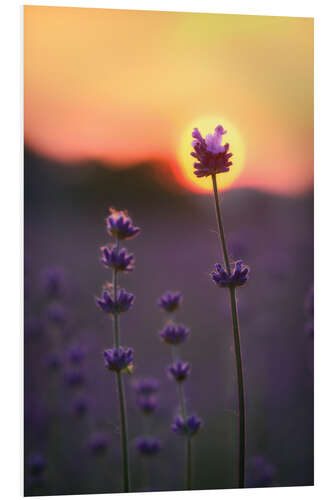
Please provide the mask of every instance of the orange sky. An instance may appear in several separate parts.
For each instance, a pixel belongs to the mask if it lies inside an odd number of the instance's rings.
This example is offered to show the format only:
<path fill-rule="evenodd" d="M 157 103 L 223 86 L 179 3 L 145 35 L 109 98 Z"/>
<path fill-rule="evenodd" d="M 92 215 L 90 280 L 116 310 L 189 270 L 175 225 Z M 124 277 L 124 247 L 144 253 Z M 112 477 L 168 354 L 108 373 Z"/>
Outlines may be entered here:
<path fill-rule="evenodd" d="M 25 140 L 28 145 L 39 152 L 65 161 L 92 158 L 124 165 L 145 160 L 168 161 L 179 183 L 195 190 L 206 188 L 191 182 L 192 160 L 182 160 L 188 156 L 184 144 L 184 135 L 191 124 L 205 117 L 220 118 L 231 125 L 230 140 L 234 135 L 235 171 L 233 187 L 249 186 L 282 193 L 297 193 L 310 189 L 313 182 L 313 20 L 302 18 L 127 11 L 96 9 L 24 6 L 24 20 Z"/>

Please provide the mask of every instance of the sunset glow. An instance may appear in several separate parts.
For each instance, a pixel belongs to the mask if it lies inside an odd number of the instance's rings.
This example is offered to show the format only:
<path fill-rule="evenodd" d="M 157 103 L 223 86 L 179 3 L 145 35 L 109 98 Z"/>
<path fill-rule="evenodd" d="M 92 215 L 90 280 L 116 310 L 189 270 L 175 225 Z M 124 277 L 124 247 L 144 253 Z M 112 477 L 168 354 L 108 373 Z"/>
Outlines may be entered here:
<path fill-rule="evenodd" d="M 313 20 L 302 18 L 181 13 L 52 7 L 24 6 L 24 113 L 26 145 L 38 153 L 67 162 L 89 159 L 100 160 L 114 168 L 121 168 L 144 161 L 169 165 L 176 184 L 195 191 L 209 190 L 209 180 L 194 178 L 190 153 L 191 129 L 196 125 L 205 132 L 212 131 L 219 121 L 228 131 L 226 138 L 234 155 L 230 173 L 219 176 L 224 187 L 251 187 L 278 193 L 297 194 L 313 188 Z"/>
<path fill-rule="evenodd" d="M 192 139 L 191 135 L 194 128 L 197 127 L 204 138 L 209 133 L 213 133 L 215 128 L 218 124 L 222 124 L 223 128 L 227 130 L 227 134 L 223 135 L 223 145 L 227 142 L 230 144 L 230 150 L 233 154 L 231 159 L 233 163 L 230 169 L 230 171 L 217 176 L 217 183 L 219 188 L 227 189 L 231 187 L 236 179 L 239 177 L 244 167 L 245 153 L 245 147 L 241 136 L 236 126 L 224 118 L 213 116 L 199 118 L 190 123 L 182 135 L 178 155 L 179 166 L 178 177 L 179 181 L 185 184 L 189 188 L 195 191 L 203 192 L 212 190 L 212 182 L 210 177 L 204 178 L 197 178 L 193 173 L 193 164 L 195 160 L 190 154 L 193 149 L 191 146 Z"/>

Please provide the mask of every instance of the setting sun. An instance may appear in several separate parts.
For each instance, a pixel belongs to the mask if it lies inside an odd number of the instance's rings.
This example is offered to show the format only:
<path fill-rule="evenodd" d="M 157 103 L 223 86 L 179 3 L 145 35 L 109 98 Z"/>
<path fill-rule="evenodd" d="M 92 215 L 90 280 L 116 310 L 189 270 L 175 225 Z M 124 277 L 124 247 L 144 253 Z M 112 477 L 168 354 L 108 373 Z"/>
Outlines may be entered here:
<path fill-rule="evenodd" d="M 245 151 L 244 144 L 240 133 L 235 126 L 228 120 L 220 116 L 207 116 L 193 120 L 186 128 L 181 138 L 177 157 L 179 164 L 179 180 L 190 189 L 201 192 L 211 191 L 212 187 L 212 183 L 210 177 L 197 178 L 193 172 L 193 164 L 195 160 L 190 154 L 193 149 L 191 145 L 192 141 L 192 131 L 196 126 L 204 137 L 209 133 L 213 133 L 216 126 L 220 124 L 228 131 L 223 137 L 222 143 L 230 143 L 230 150 L 233 154 L 231 161 L 233 162 L 229 172 L 217 176 L 218 188 L 228 189 L 240 175 L 244 167 Z"/>

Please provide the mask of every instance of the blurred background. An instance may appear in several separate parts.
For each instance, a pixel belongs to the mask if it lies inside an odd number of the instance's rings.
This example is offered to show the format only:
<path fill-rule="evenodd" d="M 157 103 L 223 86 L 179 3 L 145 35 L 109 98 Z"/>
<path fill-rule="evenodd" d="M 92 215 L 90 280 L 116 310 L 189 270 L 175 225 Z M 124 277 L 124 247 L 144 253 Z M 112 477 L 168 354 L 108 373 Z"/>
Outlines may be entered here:
<path fill-rule="evenodd" d="M 169 430 L 177 408 L 177 393 L 165 374 L 172 355 L 157 335 L 166 320 L 155 301 L 167 289 L 183 291 L 184 303 L 176 318 L 191 329 L 191 336 L 182 349 L 182 357 L 192 363 L 192 374 L 185 386 L 188 407 L 206 422 L 194 443 L 195 489 L 232 488 L 236 483 L 236 387 L 232 332 L 226 292 L 213 286 L 208 274 L 221 258 L 210 183 L 194 178 L 190 151 L 192 126 L 211 132 L 219 122 L 226 127 L 234 162 L 230 173 L 221 175 L 225 229 L 232 259 L 242 259 L 251 268 L 249 282 L 238 294 L 247 404 L 247 483 L 248 487 L 310 485 L 313 480 L 313 19 L 149 12 L 25 6 L 25 382 L 25 491 L 27 495 L 120 492 L 121 459 L 117 396 L 112 375 L 105 370 L 101 352 L 112 345 L 111 320 L 95 308 L 94 299 L 111 275 L 99 264 L 100 246 L 110 241 L 104 227 L 109 206 L 128 210 L 135 224 L 143 228 L 140 236 L 125 246 L 136 255 L 136 271 L 123 277 L 121 284 L 136 296 L 134 308 L 120 319 L 123 343 L 135 349 L 135 372 L 126 381 L 133 487 L 135 491 L 183 489 L 184 459 L 183 441 Z M 132 386 L 132 380 L 151 375 L 160 381 L 158 409 L 150 418 L 153 434 L 163 442 L 162 451 L 148 460 L 138 454 L 133 442 L 145 429 Z"/>

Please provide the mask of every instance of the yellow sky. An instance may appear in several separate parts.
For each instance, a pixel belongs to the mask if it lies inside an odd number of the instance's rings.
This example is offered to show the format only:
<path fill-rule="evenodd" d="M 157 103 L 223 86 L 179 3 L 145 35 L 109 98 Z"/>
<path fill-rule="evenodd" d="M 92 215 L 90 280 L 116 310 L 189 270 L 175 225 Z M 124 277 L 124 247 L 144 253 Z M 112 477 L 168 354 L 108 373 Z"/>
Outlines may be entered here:
<path fill-rule="evenodd" d="M 301 18 L 153 12 L 74 8 L 24 6 L 25 140 L 29 146 L 44 154 L 66 160 L 93 158 L 124 164 L 144 160 L 167 161 L 179 181 L 190 187 L 190 177 L 182 174 L 185 169 L 191 169 L 191 158 L 188 164 L 182 158 L 184 132 L 192 122 L 211 116 L 231 123 L 241 140 L 244 152 L 243 167 L 233 185 L 257 187 L 268 190 L 292 193 L 310 189 L 313 178 L 313 20 Z"/>

